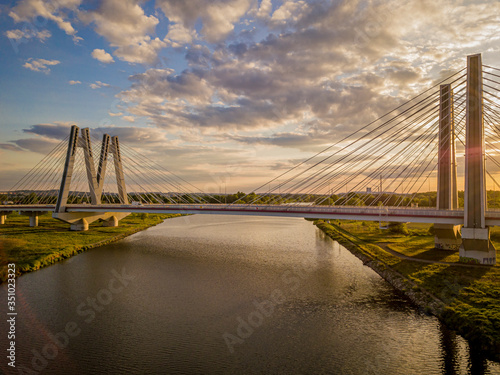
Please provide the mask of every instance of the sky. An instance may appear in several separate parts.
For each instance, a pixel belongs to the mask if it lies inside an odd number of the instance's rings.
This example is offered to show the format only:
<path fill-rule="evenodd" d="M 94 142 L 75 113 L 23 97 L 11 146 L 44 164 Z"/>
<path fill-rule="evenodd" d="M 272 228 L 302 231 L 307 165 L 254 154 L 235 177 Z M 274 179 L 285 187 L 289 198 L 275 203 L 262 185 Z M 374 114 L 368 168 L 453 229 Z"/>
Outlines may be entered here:
<path fill-rule="evenodd" d="M 285 0 L 101 0 L 22 0 L 0 2 L 0 190 L 8 190 L 56 145 L 69 134 L 69 126 L 90 127 L 93 134 L 108 133 L 200 187 L 209 186 L 212 191 L 223 185 L 228 192 L 249 191 L 347 134 L 352 132 L 465 66 L 467 55 L 481 52 L 484 64 L 500 67 L 500 1 L 402 0 L 387 1 Z"/>

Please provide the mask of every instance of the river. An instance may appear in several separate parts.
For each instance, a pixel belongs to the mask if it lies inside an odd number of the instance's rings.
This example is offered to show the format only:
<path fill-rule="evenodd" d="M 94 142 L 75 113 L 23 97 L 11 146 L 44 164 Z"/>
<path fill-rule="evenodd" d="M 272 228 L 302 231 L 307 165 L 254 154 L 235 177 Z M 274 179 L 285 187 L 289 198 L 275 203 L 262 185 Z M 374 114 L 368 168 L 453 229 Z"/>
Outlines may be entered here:
<path fill-rule="evenodd" d="M 29 373 L 58 374 L 192 374 L 225 373 L 238 374 L 271 373 L 392 374 L 500 374 L 500 365 L 486 360 L 463 339 L 440 324 L 436 318 L 423 313 L 349 252 L 328 238 L 309 222 L 302 219 L 196 215 L 176 218 L 112 244 L 94 249 L 39 271 L 21 276 L 17 281 L 16 371 L 12 371 L 2 359 L 0 368 L 7 374 Z M 6 301 L 6 284 L 0 287 L 0 301 Z M 1 337 L 1 350 L 5 353 L 7 338 Z M 1 332 L 7 332 L 6 320 L 2 319 Z"/>

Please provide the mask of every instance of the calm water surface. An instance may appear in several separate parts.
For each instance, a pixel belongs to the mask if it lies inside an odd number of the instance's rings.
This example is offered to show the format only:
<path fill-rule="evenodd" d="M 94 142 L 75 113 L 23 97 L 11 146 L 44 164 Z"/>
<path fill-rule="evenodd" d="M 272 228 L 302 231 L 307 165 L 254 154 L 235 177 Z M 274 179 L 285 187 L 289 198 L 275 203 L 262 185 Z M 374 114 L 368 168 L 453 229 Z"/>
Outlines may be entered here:
<path fill-rule="evenodd" d="M 258 218 L 199 215 L 168 220 L 160 225 L 113 244 L 86 252 L 71 259 L 19 278 L 17 285 L 17 366 L 27 373 L 56 374 L 102 374 L 307 373 L 356 374 L 500 374 L 500 366 L 483 358 L 461 338 L 441 325 L 436 318 L 423 314 L 372 271 L 346 250 L 326 237 L 308 221 L 290 218 Z M 6 301 L 6 287 L 0 287 L 0 301 Z M 18 374 L 7 367 L 2 359 L 2 370 L 6 373 Z M 5 353 L 6 338 L 2 337 L 0 350 Z M 6 332 L 6 321 L 2 319 L 1 332 Z"/>

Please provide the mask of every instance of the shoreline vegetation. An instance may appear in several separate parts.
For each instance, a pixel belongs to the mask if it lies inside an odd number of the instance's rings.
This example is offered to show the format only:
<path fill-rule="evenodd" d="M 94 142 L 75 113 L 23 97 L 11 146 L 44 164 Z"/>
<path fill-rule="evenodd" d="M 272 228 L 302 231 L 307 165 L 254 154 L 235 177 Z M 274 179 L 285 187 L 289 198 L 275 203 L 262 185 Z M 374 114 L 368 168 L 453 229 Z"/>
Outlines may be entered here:
<path fill-rule="evenodd" d="M 111 243 L 158 224 L 169 218 L 181 216 L 180 214 L 132 214 L 119 221 L 119 227 L 104 227 L 98 222 L 92 223 L 89 227 L 89 231 L 78 232 L 69 230 L 69 224 L 53 219 L 50 214 L 39 215 L 39 227 L 29 227 L 28 217 L 13 213 L 8 215 L 6 223 L 0 226 L 0 284 L 7 280 L 7 263 L 16 263 L 16 278 L 22 274 L 34 271 L 90 249 Z"/>
<path fill-rule="evenodd" d="M 465 265 L 459 262 L 458 251 L 440 250 L 434 248 L 433 224 L 405 224 L 386 229 L 379 229 L 379 223 L 354 221 L 324 220 L 313 220 L 314 224 L 329 237 L 348 249 L 366 265 L 371 268 L 425 312 L 434 315 L 469 341 L 469 343 L 485 353 L 489 359 L 500 361 L 500 266 Z M 500 228 L 491 228 L 491 238 L 497 250 L 497 258 L 500 258 Z"/>

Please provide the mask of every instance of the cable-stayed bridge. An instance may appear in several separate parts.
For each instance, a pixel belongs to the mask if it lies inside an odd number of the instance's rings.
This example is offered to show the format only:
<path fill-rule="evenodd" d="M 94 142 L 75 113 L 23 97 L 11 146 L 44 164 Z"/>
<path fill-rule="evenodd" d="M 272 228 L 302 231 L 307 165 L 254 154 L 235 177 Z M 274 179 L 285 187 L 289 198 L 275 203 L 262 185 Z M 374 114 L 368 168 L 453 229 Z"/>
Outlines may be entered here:
<path fill-rule="evenodd" d="M 135 150 L 119 143 L 118 137 L 104 134 L 100 140 L 87 129 L 72 126 L 70 134 L 8 192 L 5 204 L 0 209 L 0 224 L 4 224 L 7 213 L 14 211 L 30 216 L 30 225 L 36 226 L 39 214 L 49 211 L 56 218 L 69 223 L 72 230 L 87 230 L 89 224 L 98 220 L 109 226 L 117 226 L 120 219 L 133 212 L 163 213 L 254 215 L 354 220 L 434 223 L 437 249 L 460 249 L 460 256 L 484 264 L 496 264 L 496 252 L 489 238 L 489 227 L 500 224 L 500 210 L 488 209 L 486 183 L 490 182 L 500 187 L 493 176 L 500 168 L 499 156 L 500 152 L 500 69 L 482 64 L 481 55 L 472 55 L 467 57 L 467 66 L 424 92 L 354 132 L 344 135 L 340 132 L 334 143 L 246 195 L 231 196 L 230 203 L 225 203 L 220 195 L 206 193 Z M 421 193 L 429 191 L 432 185 L 437 190 L 435 198 L 428 194 L 426 207 L 422 207 Z"/>

